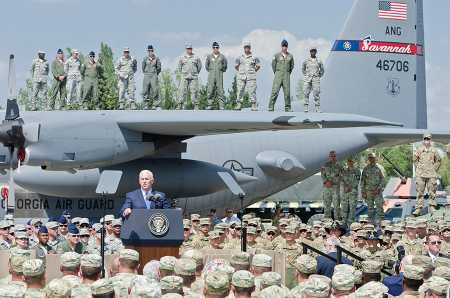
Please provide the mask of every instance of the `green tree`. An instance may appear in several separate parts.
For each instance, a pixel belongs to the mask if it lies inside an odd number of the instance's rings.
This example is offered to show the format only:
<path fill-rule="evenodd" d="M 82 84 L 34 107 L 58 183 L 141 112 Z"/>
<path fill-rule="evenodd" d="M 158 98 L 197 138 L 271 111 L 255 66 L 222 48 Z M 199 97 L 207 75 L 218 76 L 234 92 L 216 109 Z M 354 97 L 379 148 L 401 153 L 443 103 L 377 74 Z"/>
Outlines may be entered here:
<path fill-rule="evenodd" d="M 163 109 L 165 109 L 170 110 L 175 108 L 176 101 L 176 92 L 177 92 L 175 83 L 173 79 L 171 71 L 168 69 L 166 69 L 161 71 L 159 85 L 159 90 L 161 101 L 161 105 Z"/>
<path fill-rule="evenodd" d="M 296 92 L 296 97 L 301 104 L 304 104 L 304 100 L 303 83 L 303 79 L 301 78 L 299 79 L 298 80 L 295 88 Z"/>
<path fill-rule="evenodd" d="M 117 77 L 115 73 L 114 62 L 114 55 L 112 49 L 106 43 L 101 43 L 100 48 L 99 58 L 99 62 L 103 68 L 103 72 L 99 79 L 99 94 L 100 108 L 109 110 L 118 108 L 118 96 Z"/>
<path fill-rule="evenodd" d="M 32 82 L 31 78 L 27 78 L 26 81 L 25 87 L 19 89 L 17 96 L 18 104 L 24 107 L 26 111 L 27 110 L 28 110 L 30 102 L 30 98 L 32 93 Z"/>
<path fill-rule="evenodd" d="M 224 107 L 225 110 L 230 110 L 234 109 L 234 108 L 237 103 L 237 81 L 236 74 L 233 79 L 232 85 L 230 89 L 228 89 L 228 98 L 227 102 Z"/>

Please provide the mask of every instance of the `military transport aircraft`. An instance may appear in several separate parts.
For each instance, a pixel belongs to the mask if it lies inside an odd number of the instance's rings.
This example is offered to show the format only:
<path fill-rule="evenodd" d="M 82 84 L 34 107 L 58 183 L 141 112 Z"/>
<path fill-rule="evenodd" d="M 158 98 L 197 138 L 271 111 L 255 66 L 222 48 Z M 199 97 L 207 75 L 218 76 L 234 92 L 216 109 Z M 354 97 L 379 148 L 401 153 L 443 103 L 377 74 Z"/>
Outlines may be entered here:
<path fill-rule="evenodd" d="M 322 81 L 322 106 L 325 113 L 220 111 L 67 111 L 25 112 L 20 114 L 15 101 L 9 101 L 4 121 L 0 131 L 0 140 L 5 146 L 0 155 L 0 164 L 4 169 L 17 168 L 19 158 L 21 166 L 14 172 L 14 182 L 27 190 L 48 196 L 83 200 L 99 197 L 95 192 L 101 173 L 106 170 L 122 170 L 123 174 L 117 193 L 117 197 L 137 187 L 137 175 L 141 169 L 150 169 L 155 173 L 157 189 L 176 199 L 185 212 L 207 212 L 212 206 L 220 210 L 227 207 L 238 208 L 241 204 L 232 182 L 237 183 L 245 196 L 243 202 L 246 206 L 292 185 L 316 173 L 327 159 L 329 150 L 336 150 L 339 160 L 373 146 L 388 146 L 411 142 L 420 139 L 427 126 L 423 13 L 423 0 L 374 1 L 356 0 L 347 19 L 343 30 L 334 44 L 326 65 L 326 74 Z M 448 133 L 434 132 L 434 140 L 446 142 L 450 137 Z M 10 98 L 14 98 L 14 88 L 10 88 Z"/>

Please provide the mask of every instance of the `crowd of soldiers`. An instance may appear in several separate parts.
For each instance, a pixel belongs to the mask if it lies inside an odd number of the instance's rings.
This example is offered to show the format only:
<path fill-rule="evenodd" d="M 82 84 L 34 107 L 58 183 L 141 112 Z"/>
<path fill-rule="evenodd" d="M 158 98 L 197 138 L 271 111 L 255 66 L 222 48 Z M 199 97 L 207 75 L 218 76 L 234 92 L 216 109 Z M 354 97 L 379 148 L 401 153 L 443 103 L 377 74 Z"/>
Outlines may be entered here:
<path fill-rule="evenodd" d="M 68 298 L 91 297 L 96 298 L 121 297 L 257 297 L 266 298 L 301 297 L 305 298 L 352 297 L 356 298 L 397 296 L 408 297 L 445 298 L 450 281 L 450 213 L 434 214 L 428 220 L 413 217 L 393 222 L 382 220 L 379 232 L 366 216 L 361 216 L 358 222 L 353 222 L 348 233 L 341 222 L 325 219 L 306 224 L 294 215 L 285 214 L 274 220 L 263 220 L 250 213 L 243 216 L 242 221 L 232 214 L 222 219 L 191 214 L 189 219 L 183 221 L 184 241 L 177 256 L 165 256 L 141 265 L 138 251 L 124 248 L 118 235 L 122 221 L 109 214 L 103 218 L 106 229 L 106 251 L 114 256 L 102 279 L 102 259 L 100 254 L 99 231 L 103 224 L 97 223 L 91 225 L 87 219 L 63 215 L 56 221 L 30 220 L 25 227 L 15 223 L 14 219 L 8 216 L 0 222 L 1 249 L 10 249 L 9 275 L 0 280 L 0 297 L 29 297 Z M 59 253 L 62 277 L 46 281 L 46 255 Z M 338 245 L 353 253 L 338 264 L 312 251 L 304 251 L 304 243 L 335 259 Z M 283 254 L 284 272 L 276 271 L 274 252 Z M 246 228 L 247 252 L 240 251 L 240 234 Z M 221 255 L 220 251 L 229 252 L 230 258 L 213 257 L 208 258 L 208 254 Z M 392 277 L 384 272 L 392 272 Z"/>
<path fill-rule="evenodd" d="M 332 218 L 342 220 L 347 226 L 353 222 L 355 218 L 355 212 L 358 199 L 359 187 L 361 190 L 361 195 L 363 199 L 367 204 L 369 217 L 375 224 L 379 224 L 384 217 L 383 203 L 384 175 L 382 170 L 376 161 L 376 155 L 372 152 L 368 154 L 368 162 L 361 172 L 359 168 L 355 167 L 353 158 L 348 158 L 344 168 L 338 163 L 335 150 L 329 153 L 329 159 L 321 169 L 321 174 L 323 181 L 323 192 L 324 214 L 326 218 Z M 431 134 L 427 133 L 423 135 L 423 142 L 415 151 L 413 160 L 416 172 L 416 182 L 417 198 L 415 207 L 414 216 L 420 216 L 424 207 L 424 195 L 426 190 L 428 191 L 429 203 L 428 209 L 431 213 L 435 211 L 437 207 L 436 196 L 438 172 L 441 164 L 441 159 L 431 140 L 432 138 Z"/>
<path fill-rule="evenodd" d="M 80 106 L 85 109 L 99 108 L 99 79 L 103 71 L 103 67 L 97 60 L 93 51 L 89 52 L 88 59 L 82 63 L 80 59 L 78 50 L 72 49 L 70 58 L 65 61 L 63 51 L 58 49 L 55 60 L 51 64 L 51 69 L 43 51 L 39 51 L 38 56 L 33 62 L 31 69 L 32 89 L 30 109 L 37 110 L 39 106 L 44 106 L 48 110 L 55 110 L 55 104 L 60 103 L 58 108 L 63 109 Z M 198 78 L 202 68 L 202 62 L 199 56 L 194 54 L 192 44 L 185 44 L 186 52 L 179 60 L 177 68 L 180 78 L 176 103 L 176 109 L 185 109 L 189 97 L 195 109 L 199 109 L 198 95 L 199 91 L 199 83 Z M 236 110 L 241 110 L 244 96 L 248 94 L 252 110 L 258 110 L 258 104 L 256 95 L 257 83 L 257 73 L 261 67 L 260 59 L 254 56 L 249 42 L 244 42 L 243 46 L 244 52 L 235 62 L 234 67 L 236 71 L 237 97 Z M 269 111 L 273 111 L 280 89 L 283 88 L 285 103 L 285 111 L 291 111 L 290 77 L 294 67 L 294 57 L 288 50 L 288 42 L 284 39 L 281 43 L 281 51 L 273 56 L 272 63 L 274 77 L 269 106 Z M 214 98 L 218 99 L 219 109 L 223 109 L 225 102 L 223 83 L 223 76 L 227 69 L 227 59 L 220 51 L 219 42 L 213 42 L 212 47 L 212 53 L 207 55 L 205 62 L 205 68 L 208 73 L 207 86 L 208 109 L 213 109 Z M 138 68 L 137 61 L 130 53 L 130 49 L 126 47 L 115 65 L 115 71 L 117 75 L 120 109 L 136 109 L 135 82 L 135 74 Z M 159 81 L 158 77 L 162 68 L 160 59 L 155 53 L 153 45 L 147 47 L 148 55 L 142 59 L 142 72 L 144 76 L 142 90 L 142 97 L 145 109 L 157 109 L 162 107 L 159 89 Z M 304 102 L 305 112 L 309 112 L 309 97 L 312 90 L 315 105 L 315 111 L 320 113 L 320 79 L 324 73 L 323 63 L 317 57 L 317 48 L 310 48 L 310 56 L 302 63 Z M 50 71 L 53 79 L 50 96 L 47 100 L 47 81 Z"/>

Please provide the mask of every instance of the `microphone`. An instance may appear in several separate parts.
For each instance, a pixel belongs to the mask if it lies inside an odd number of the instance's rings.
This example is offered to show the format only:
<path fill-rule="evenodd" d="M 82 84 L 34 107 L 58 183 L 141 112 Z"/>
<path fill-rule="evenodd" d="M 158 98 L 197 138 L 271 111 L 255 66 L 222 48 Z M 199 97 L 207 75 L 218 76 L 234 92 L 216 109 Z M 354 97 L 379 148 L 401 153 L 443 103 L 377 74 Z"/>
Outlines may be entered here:
<path fill-rule="evenodd" d="M 150 197 L 154 200 L 158 200 L 162 197 L 161 196 L 160 194 L 156 194 Z"/>

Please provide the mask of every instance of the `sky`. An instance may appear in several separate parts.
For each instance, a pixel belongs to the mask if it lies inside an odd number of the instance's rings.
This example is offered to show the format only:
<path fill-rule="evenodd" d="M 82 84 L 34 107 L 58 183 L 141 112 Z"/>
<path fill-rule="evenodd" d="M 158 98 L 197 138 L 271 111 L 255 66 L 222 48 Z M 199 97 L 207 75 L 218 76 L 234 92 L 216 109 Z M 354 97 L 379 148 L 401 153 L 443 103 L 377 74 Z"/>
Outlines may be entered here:
<path fill-rule="evenodd" d="M 133 55 L 140 61 L 145 54 L 147 45 L 152 44 L 160 57 L 164 68 L 175 69 L 178 57 L 183 53 L 186 41 L 192 43 L 196 53 L 204 59 L 213 41 L 219 41 L 222 46 L 222 52 L 229 57 L 236 57 L 240 54 L 242 41 L 251 40 L 254 53 L 263 61 L 263 68 L 259 76 L 257 96 L 265 107 L 269 96 L 273 77 L 269 64 L 273 55 L 279 48 L 280 39 L 287 38 L 290 44 L 290 49 L 297 61 L 297 68 L 293 75 L 291 93 L 295 94 L 295 86 L 299 76 L 299 64 L 306 56 L 309 46 L 314 45 L 318 47 L 320 57 L 325 61 L 332 43 L 340 31 L 354 0 L 317 0 L 313 1 L 297 0 L 274 1 L 262 0 L 239 1 L 235 0 L 219 1 L 211 0 L 20 0 L 3 0 L 0 15 L 0 104 L 4 104 L 7 94 L 8 55 L 13 52 L 16 56 L 17 87 L 22 87 L 29 76 L 29 67 L 38 50 L 46 50 L 49 60 L 53 59 L 57 48 L 78 48 L 82 52 L 97 51 L 101 42 L 105 42 L 112 47 L 116 55 L 126 46 L 130 47 Z M 449 21 L 447 13 L 450 9 L 450 0 L 425 0 L 424 7 L 426 50 L 428 115 L 430 129 L 450 129 L 450 90 L 447 85 L 450 80 L 450 60 L 446 53 L 450 48 Z M 225 75 L 225 89 L 230 87 L 234 72 L 231 68 Z M 141 90 L 142 74 L 137 74 L 137 95 Z M 200 76 L 202 82 L 206 81 L 206 70 Z M 297 99 L 294 108 L 300 110 L 300 105 Z M 282 104 L 281 96 L 278 101 L 278 109 Z"/>

